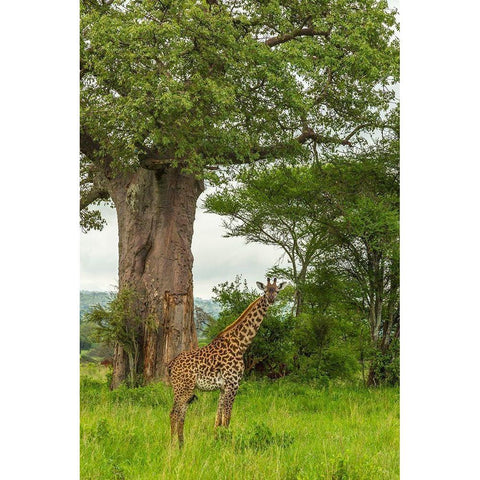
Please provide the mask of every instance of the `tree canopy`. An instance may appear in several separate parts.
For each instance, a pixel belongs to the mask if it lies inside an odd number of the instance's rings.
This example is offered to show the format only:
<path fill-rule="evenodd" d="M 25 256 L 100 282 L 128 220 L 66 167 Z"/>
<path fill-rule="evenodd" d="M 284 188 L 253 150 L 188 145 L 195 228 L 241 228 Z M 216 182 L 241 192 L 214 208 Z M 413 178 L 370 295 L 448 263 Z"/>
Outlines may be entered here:
<path fill-rule="evenodd" d="M 398 110 L 390 112 L 391 130 L 361 153 L 326 156 L 319 162 L 295 166 L 277 165 L 267 169 L 246 169 L 238 176 L 236 185 L 221 188 L 206 197 L 205 204 L 207 211 L 225 216 L 226 236 L 240 236 L 249 241 L 280 247 L 287 260 L 286 264 L 273 267 L 270 274 L 291 280 L 296 290 L 296 316 L 305 328 L 300 331 L 319 345 L 326 342 L 332 330 L 336 329 L 356 338 L 362 338 L 365 326 L 369 329 L 370 347 L 381 355 L 391 355 L 390 345 L 399 337 L 400 314 L 399 309 L 399 151 Z M 377 371 L 371 370 L 369 383 L 379 381 Z"/>
<path fill-rule="evenodd" d="M 141 167 L 157 169 L 167 165 L 180 165 L 184 170 L 203 176 L 222 166 L 247 163 L 264 159 L 297 159 L 323 148 L 351 145 L 363 141 L 360 133 L 385 127 L 384 113 L 394 98 L 393 85 L 398 79 L 398 45 L 395 16 L 385 1 L 374 0 L 284 1 L 224 1 L 213 4 L 201 1 L 120 1 L 100 3 L 94 0 L 82 0 L 81 5 L 81 93 L 82 210 L 92 203 L 109 197 L 98 172 L 114 175 L 116 171 Z M 102 227 L 98 214 L 83 212 L 84 229 Z"/>

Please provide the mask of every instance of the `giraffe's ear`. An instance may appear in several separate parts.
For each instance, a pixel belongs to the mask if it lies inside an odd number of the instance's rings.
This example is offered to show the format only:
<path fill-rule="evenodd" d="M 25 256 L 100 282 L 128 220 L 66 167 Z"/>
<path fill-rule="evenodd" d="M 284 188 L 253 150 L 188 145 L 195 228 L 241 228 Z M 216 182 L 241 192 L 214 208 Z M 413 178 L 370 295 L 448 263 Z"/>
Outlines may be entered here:
<path fill-rule="evenodd" d="M 283 282 L 279 284 L 278 287 L 278 291 L 282 290 L 283 288 L 287 286 L 287 282 Z"/>
<path fill-rule="evenodd" d="M 265 287 L 263 283 L 262 282 L 258 282 L 257 280 L 256 284 L 259 289 L 263 291 L 265 290 Z"/>

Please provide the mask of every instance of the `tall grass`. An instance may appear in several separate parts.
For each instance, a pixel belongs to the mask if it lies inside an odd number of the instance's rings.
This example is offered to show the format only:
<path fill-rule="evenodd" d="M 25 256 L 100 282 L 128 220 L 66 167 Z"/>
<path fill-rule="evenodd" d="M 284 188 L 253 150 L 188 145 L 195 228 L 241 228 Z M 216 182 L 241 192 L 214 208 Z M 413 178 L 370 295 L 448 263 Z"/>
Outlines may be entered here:
<path fill-rule="evenodd" d="M 182 451 L 170 444 L 169 413 L 172 401 L 172 391 L 161 383 L 137 389 L 123 388 L 110 392 L 101 369 L 84 366 L 81 378 L 81 479 L 149 479 L 214 480 L 218 479 L 347 480 L 399 479 L 399 389 L 389 388 L 371 390 L 341 386 L 322 388 L 285 381 L 245 381 L 240 387 L 234 406 L 230 428 L 222 431 L 215 439 L 213 429 L 218 392 L 199 392 L 197 401 L 190 406 L 185 423 L 185 445 Z"/>

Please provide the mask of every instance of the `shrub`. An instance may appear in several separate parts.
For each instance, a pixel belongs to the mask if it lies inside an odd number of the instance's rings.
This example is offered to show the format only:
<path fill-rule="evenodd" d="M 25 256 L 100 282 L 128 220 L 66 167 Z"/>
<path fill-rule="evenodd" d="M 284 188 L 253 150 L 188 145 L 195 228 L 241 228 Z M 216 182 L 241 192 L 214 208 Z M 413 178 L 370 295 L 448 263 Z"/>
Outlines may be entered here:
<path fill-rule="evenodd" d="M 359 367 L 358 362 L 353 353 L 345 346 L 333 346 L 326 351 L 323 360 L 325 373 L 331 379 L 337 378 L 345 380 L 352 380 Z"/>
<path fill-rule="evenodd" d="M 372 361 L 370 375 L 375 381 L 371 383 L 393 386 L 398 385 L 400 380 L 400 351 L 398 338 L 391 343 L 389 348 L 385 352 L 377 351 Z"/>
<path fill-rule="evenodd" d="M 138 341 L 139 333 L 145 324 L 142 315 L 143 302 L 140 294 L 134 290 L 129 288 L 123 288 L 111 302 L 105 307 L 101 305 L 97 305 L 84 315 L 85 321 L 95 326 L 92 337 L 96 340 L 110 346 L 119 343 L 123 347 L 128 359 L 128 376 L 126 380 L 127 384 L 132 387 L 138 386 L 142 383 L 142 379 L 139 373 L 139 364 L 141 352 L 141 346 Z M 148 317 L 147 324 L 151 321 Z"/>

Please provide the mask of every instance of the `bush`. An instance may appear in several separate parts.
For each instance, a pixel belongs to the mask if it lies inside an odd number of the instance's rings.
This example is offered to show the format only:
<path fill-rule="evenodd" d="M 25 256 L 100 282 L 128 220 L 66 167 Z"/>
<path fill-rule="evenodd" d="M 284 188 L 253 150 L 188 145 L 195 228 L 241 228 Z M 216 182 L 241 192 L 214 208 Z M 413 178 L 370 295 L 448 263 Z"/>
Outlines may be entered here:
<path fill-rule="evenodd" d="M 300 315 L 296 319 L 296 323 L 293 335 L 294 342 L 299 355 L 304 355 L 308 356 L 316 354 L 325 349 L 331 340 L 333 327 L 333 319 L 325 315 L 306 314 L 305 313 Z"/>
<path fill-rule="evenodd" d="M 399 385 L 400 379 L 400 351 L 398 338 L 391 343 L 389 348 L 385 352 L 377 351 L 372 361 L 369 383 L 386 385 L 391 386 L 395 386 Z"/>
<path fill-rule="evenodd" d="M 332 317 L 324 314 L 304 314 L 298 317 L 293 334 L 294 346 L 296 351 L 294 375 L 299 379 L 308 381 L 319 380 L 321 384 L 327 385 L 330 379 L 351 380 L 360 367 L 354 347 L 351 342 L 347 343 L 342 337 L 344 333 L 344 327 L 340 328 Z M 341 331 L 340 335 L 337 330 Z"/>
<path fill-rule="evenodd" d="M 325 372 L 328 377 L 333 379 L 337 378 L 345 380 L 352 380 L 359 367 L 358 362 L 353 353 L 345 346 L 333 346 L 326 351 L 323 360 Z"/>
<path fill-rule="evenodd" d="M 128 363 L 126 383 L 132 387 L 142 384 L 140 369 L 141 346 L 139 342 L 139 335 L 145 324 L 151 326 L 153 320 L 150 316 L 145 320 L 142 315 L 143 303 L 142 296 L 132 288 L 124 288 L 105 306 L 97 305 L 84 315 L 84 320 L 93 327 L 92 338 L 103 344 L 111 347 L 117 343 L 121 345 L 127 357 Z"/>

